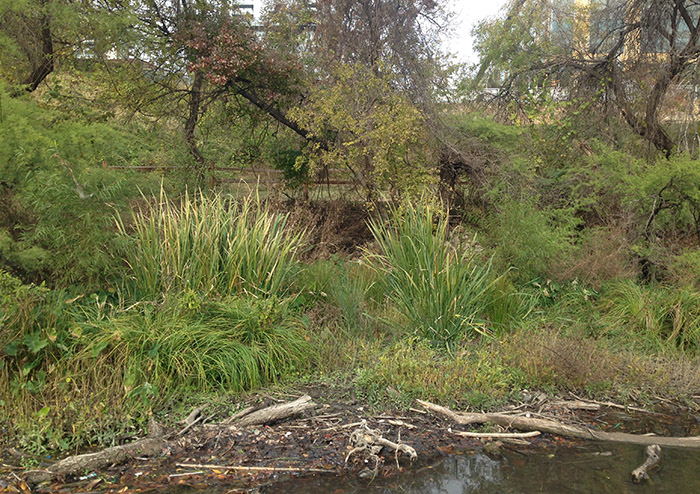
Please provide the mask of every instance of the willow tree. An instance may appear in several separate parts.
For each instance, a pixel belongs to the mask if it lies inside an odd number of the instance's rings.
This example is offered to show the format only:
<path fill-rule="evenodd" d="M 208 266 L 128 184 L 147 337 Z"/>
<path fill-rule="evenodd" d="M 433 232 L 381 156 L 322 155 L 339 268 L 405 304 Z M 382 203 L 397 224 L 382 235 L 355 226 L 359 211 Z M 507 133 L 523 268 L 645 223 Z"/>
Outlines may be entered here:
<path fill-rule="evenodd" d="M 493 70 L 501 75 L 501 96 L 514 96 L 521 101 L 542 92 L 573 101 L 611 104 L 633 131 L 668 157 L 675 151 L 677 141 L 665 123 L 664 114 L 670 95 L 683 86 L 684 79 L 695 75 L 700 54 L 700 3 L 695 0 L 591 0 L 587 2 L 534 0 L 514 0 L 505 9 L 500 17 L 483 23 L 476 29 L 477 41 L 476 46 L 481 58 L 481 66 L 477 78 L 479 82 Z M 694 96 L 691 92 L 677 97 L 687 100 Z"/>

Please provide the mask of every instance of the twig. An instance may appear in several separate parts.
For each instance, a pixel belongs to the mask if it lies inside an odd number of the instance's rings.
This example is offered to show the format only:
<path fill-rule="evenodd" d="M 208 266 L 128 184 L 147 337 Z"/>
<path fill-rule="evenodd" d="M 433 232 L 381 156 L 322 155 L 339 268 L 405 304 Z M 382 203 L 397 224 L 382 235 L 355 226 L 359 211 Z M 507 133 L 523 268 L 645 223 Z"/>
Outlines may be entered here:
<path fill-rule="evenodd" d="M 482 433 L 474 432 L 456 431 L 452 431 L 457 435 L 465 437 L 486 438 L 521 438 L 534 437 L 539 435 L 542 433 L 539 431 L 534 431 L 522 433 Z"/>
<path fill-rule="evenodd" d="M 199 415 L 196 419 L 189 423 L 176 434 L 175 433 L 176 438 L 177 436 L 181 436 L 185 433 L 195 425 L 202 421 L 203 421 L 204 416 L 203 415 Z"/>
<path fill-rule="evenodd" d="M 192 464 L 176 463 L 176 466 L 186 468 L 201 468 L 238 471 L 245 472 L 256 472 L 267 471 L 274 472 L 278 471 L 289 472 L 300 472 L 331 473 L 335 471 L 331 469 L 301 468 L 285 467 L 256 467 L 234 466 L 226 465 L 204 464 Z"/>
<path fill-rule="evenodd" d="M 628 406 L 622 405 L 608 401 L 604 402 L 586 399 L 579 397 L 571 392 L 572 396 L 581 401 L 596 404 L 603 406 L 625 410 L 625 411 L 630 410 L 649 414 L 660 415 L 659 413 L 636 407 L 632 406 Z"/>
<path fill-rule="evenodd" d="M 388 424 L 401 427 L 405 427 L 408 429 L 415 429 L 416 427 L 415 425 L 407 423 L 401 420 L 396 420 L 390 419 L 386 421 Z"/>
<path fill-rule="evenodd" d="M 52 157 L 57 158 L 60 163 L 68 170 L 75 185 L 77 194 L 81 200 L 88 199 L 94 196 L 94 193 L 86 194 L 80 184 L 77 180 L 73 171 L 69 164 L 62 158 L 62 157 L 57 150 Z"/>
<path fill-rule="evenodd" d="M 364 424 L 364 420 L 359 422 L 349 423 L 347 424 L 335 426 L 328 427 L 323 429 L 320 429 L 320 431 L 324 431 L 339 430 L 345 429 L 358 426 Z"/>
<path fill-rule="evenodd" d="M 198 471 L 188 472 L 176 474 L 172 474 L 168 475 L 169 480 L 170 479 L 178 477 L 181 477 L 195 475 L 203 474 L 204 472 L 200 470 Z"/>

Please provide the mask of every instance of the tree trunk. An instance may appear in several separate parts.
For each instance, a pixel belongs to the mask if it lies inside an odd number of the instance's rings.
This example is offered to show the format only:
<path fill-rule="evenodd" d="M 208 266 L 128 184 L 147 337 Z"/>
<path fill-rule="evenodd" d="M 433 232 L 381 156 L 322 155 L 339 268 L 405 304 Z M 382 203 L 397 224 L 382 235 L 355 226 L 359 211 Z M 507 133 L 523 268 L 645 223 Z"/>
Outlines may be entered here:
<path fill-rule="evenodd" d="M 42 10 L 40 17 L 40 22 L 41 26 L 40 31 L 42 49 L 41 54 L 38 60 L 34 61 L 34 68 L 32 72 L 25 81 L 27 87 L 27 91 L 32 92 L 39 86 L 54 69 L 54 50 L 50 22 L 50 18 L 46 10 L 46 5 L 49 0 L 41 0 Z"/>
<path fill-rule="evenodd" d="M 188 107 L 188 117 L 185 126 L 185 138 L 191 153 L 197 163 L 201 165 L 205 165 L 205 160 L 197 146 L 196 141 L 195 133 L 200 111 L 202 95 L 202 87 L 204 79 L 202 72 L 196 72 L 194 76 L 194 81 L 189 93 L 190 97 Z M 200 172 L 203 173 L 203 166 Z"/>

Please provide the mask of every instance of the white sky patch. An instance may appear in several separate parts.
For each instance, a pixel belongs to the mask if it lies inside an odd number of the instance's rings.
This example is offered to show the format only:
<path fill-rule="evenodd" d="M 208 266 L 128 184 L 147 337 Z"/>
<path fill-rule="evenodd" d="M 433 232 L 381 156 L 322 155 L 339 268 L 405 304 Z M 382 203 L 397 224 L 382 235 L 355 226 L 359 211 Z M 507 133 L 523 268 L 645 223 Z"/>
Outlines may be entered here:
<path fill-rule="evenodd" d="M 454 33 L 454 38 L 447 43 L 448 49 L 456 55 L 459 61 L 472 64 L 478 62 L 477 54 L 473 51 L 473 46 L 471 32 L 474 26 L 482 20 L 486 18 L 495 16 L 505 4 L 507 0 L 453 0 L 451 4 L 452 8 L 456 15 Z"/>

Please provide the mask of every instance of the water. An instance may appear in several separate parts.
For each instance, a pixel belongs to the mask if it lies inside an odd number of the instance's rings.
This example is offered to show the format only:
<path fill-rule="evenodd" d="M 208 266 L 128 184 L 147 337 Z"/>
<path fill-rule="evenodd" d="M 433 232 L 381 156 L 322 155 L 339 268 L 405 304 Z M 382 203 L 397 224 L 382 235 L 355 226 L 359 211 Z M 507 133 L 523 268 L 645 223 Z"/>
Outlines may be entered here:
<path fill-rule="evenodd" d="M 700 493 L 700 451 L 663 449 L 661 464 L 650 472 L 651 480 L 636 484 L 631 481 L 631 472 L 645 460 L 644 448 L 640 446 L 586 443 L 580 446 L 541 450 L 504 451 L 496 456 L 477 453 L 449 456 L 429 465 L 415 466 L 392 479 L 376 479 L 372 482 L 356 478 L 341 478 L 330 476 L 291 480 L 262 488 L 264 494 L 385 494 L 399 492 L 405 494 L 523 494 L 544 493 L 629 494 L 654 493 L 693 494 Z"/>

